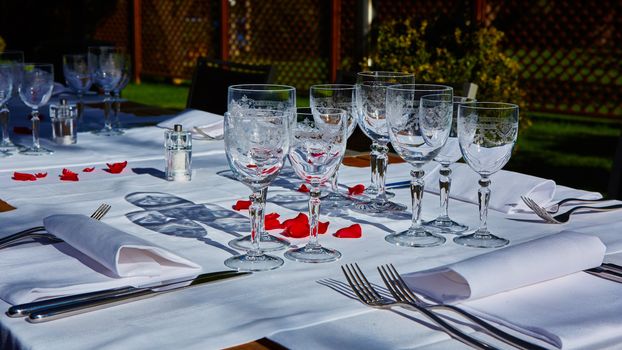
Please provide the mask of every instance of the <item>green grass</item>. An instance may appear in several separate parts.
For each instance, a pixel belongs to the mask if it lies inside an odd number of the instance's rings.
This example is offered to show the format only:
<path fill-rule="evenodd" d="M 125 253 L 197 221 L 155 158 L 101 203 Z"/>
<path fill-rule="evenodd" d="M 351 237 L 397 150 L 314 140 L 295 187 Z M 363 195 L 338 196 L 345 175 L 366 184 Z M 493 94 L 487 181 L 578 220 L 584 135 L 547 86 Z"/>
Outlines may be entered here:
<path fill-rule="evenodd" d="M 149 82 L 143 82 L 139 84 L 130 83 L 123 91 L 123 97 L 131 101 L 170 109 L 176 109 L 181 110 L 185 108 L 189 89 L 189 86 L 185 85 L 179 85 L 179 86 L 170 84 Z"/>

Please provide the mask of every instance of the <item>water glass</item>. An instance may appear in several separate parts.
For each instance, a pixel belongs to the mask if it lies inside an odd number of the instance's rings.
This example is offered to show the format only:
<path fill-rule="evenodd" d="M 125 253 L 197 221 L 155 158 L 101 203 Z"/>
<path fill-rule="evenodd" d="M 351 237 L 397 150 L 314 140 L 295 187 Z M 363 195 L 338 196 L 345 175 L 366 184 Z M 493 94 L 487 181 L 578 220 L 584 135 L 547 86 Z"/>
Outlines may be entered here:
<path fill-rule="evenodd" d="M 27 63 L 23 65 L 21 79 L 19 87 L 19 95 L 23 103 L 32 109 L 31 115 L 33 143 L 33 146 L 19 150 L 21 154 L 30 155 L 44 155 L 53 154 L 52 150 L 41 147 L 39 135 L 39 126 L 40 122 L 39 115 L 39 108 L 48 103 L 53 91 L 54 83 L 54 70 L 52 64 L 45 64 Z"/>

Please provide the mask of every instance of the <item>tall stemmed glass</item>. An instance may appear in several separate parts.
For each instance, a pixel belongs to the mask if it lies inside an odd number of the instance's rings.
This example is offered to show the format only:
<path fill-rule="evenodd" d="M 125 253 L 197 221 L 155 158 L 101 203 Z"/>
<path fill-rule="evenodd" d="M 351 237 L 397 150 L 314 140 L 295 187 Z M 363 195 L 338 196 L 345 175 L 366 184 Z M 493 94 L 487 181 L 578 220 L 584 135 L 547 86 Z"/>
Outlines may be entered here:
<path fill-rule="evenodd" d="M 370 202 L 356 203 L 355 208 L 368 213 L 379 213 L 405 210 L 406 206 L 389 201 L 386 195 L 385 186 L 385 179 L 388 161 L 387 155 L 388 151 L 389 135 L 386 117 L 386 95 L 387 87 L 396 84 L 403 84 L 414 83 L 414 75 L 409 73 L 374 71 L 370 72 L 361 72 L 357 74 L 356 96 L 358 124 L 367 136 L 372 140 L 371 153 L 371 184 L 366 191 L 366 195 L 375 196 Z"/>
<path fill-rule="evenodd" d="M 2 106 L 10 99 L 12 95 L 13 85 L 13 69 L 10 65 L 0 64 L 0 106 Z M 14 154 L 10 152 L 10 149 L 0 149 L 0 157 L 6 157 Z M 3 125 L 3 131 L 9 127 L 7 125 Z M 8 124 L 8 112 L 7 114 L 7 124 Z"/>
<path fill-rule="evenodd" d="M 434 158 L 445 144 L 450 133 L 452 120 L 453 89 L 447 86 L 426 84 L 403 84 L 389 86 L 386 93 L 388 126 L 391 142 L 396 152 L 415 168 L 411 170 L 412 220 L 410 228 L 404 231 L 387 235 L 384 240 L 397 245 L 415 247 L 426 247 L 438 245 L 445 242 L 446 238 L 427 231 L 423 226 L 420 218 L 422 197 L 424 192 L 423 166 Z"/>
<path fill-rule="evenodd" d="M 519 108 L 516 104 L 496 102 L 476 102 L 458 105 L 458 137 L 461 151 L 464 159 L 471 168 L 480 175 L 478 196 L 480 221 L 479 228 L 471 234 L 454 237 L 454 242 L 468 246 L 486 248 L 500 247 L 508 244 L 509 240 L 495 236 L 487 229 L 487 220 L 488 208 L 491 192 L 489 188 L 491 175 L 498 171 L 509 161 L 518 134 Z"/>
<path fill-rule="evenodd" d="M 264 205 L 261 192 L 276 178 L 282 167 L 290 146 L 290 116 L 282 111 L 247 108 L 225 113 L 224 127 L 225 149 L 229 165 L 237 179 L 249 187 L 253 192 L 250 197 L 251 203 L 249 210 L 251 221 L 251 248 L 244 254 L 231 257 L 225 261 L 225 265 L 233 269 L 249 271 L 258 271 L 275 269 L 283 264 L 283 259 L 263 254 L 259 244 L 260 233 L 263 229 Z"/>
<path fill-rule="evenodd" d="M 123 89 L 127 86 L 130 80 L 131 70 L 131 56 L 127 53 L 124 58 L 125 62 L 122 72 L 122 76 L 117 85 L 114 89 L 112 93 L 114 101 L 113 108 L 114 120 L 113 125 L 113 129 L 121 133 L 124 132 L 120 121 L 121 97 L 121 93 Z"/>
<path fill-rule="evenodd" d="M 40 146 L 39 133 L 39 126 L 40 122 L 38 109 L 49 101 L 54 85 L 54 70 L 52 64 L 35 64 L 27 63 L 23 65 L 20 84 L 18 89 L 21 100 L 32 109 L 31 117 L 32 125 L 33 146 L 20 150 L 20 153 L 27 155 L 44 155 L 51 154 L 54 152 Z"/>
<path fill-rule="evenodd" d="M 119 135 L 123 132 L 113 129 L 110 116 L 111 104 L 112 102 L 111 93 L 121 80 L 123 67 L 125 63 L 125 53 L 123 48 L 102 46 L 103 47 L 89 47 L 88 52 L 88 64 L 92 67 L 93 71 L 94 82 L 98 84 L 104 91 L 104 128 L 93 133 L 105 136 Z"/>
<path fill-rule="evenodd" d="M 310 107 L 315 112 L 320 108 L 334 108 L 346 111 L 347 119 L 347 139 L 351 136 L 356 127 L 356 108 L 355 97 L 356 89 L 354 85 L 346 84 L 322 84 L 320 85 L 314 85 L 310 87 Z M 338 168 L 329 181 L 331 190 L 330 194 L 322 199 L 335 205 L 346 198 L 346 194 L 340 192 L 338 185 Z"/>
<path fill-rule="evenodd" d="M 321 246 L 318 241 L 318 232 L 319 226 L 321 185 L 330 179 L 337 170 L 343 158 L 345 152 L 347 139 L 347 114 L 343 109 L 318 108 L 312 113 L 298 113 L 289 154 L 289 159 L 296 174 L 310 185 L 309 214 L 310 237 L 309 241 L 305 246 L 288 250 L 284 255 L 288 259 L 302 262 L 315 263 L 331 262 L 339 259 L 342 255 L 339 251 Z"/>
<path fill-rule="evenodd" d="M 24 53 L 21 51 L 5 51 L 0 53 L 0 64 L 11 66 L 12 90 L 11 94 L 0 106 L 0 127 L 2 130 L 2 139 L 0 142 L 0 150 L 9 153 L 14 152 L 23 147 L 13 143 L 10 138 L 9 133 L 9 110 L 7 104 L 8 100 L 13 96 L 17 96 L 18 92 L 19 83 L 21 79 L 21 72 L 24 61 Z"/>
<path fill-rule="evenodd" d="M 280 111 L 289 116 L 290 126 L 290 131 L 292 128 L 296 111 L 296 91 L 294 87 L 285 85 L 261 84 L 242 84 L 240 85 L 233 85 L 228 88 L 228 111 L 231 113 L 241 113 L 247 109 Z M 273 251 L 287 248 L 290 244 L 287 240 L 269 234 L 264 230 L 263 215 L 261 218 L 262 222 L 259 229 L 260 237 L 260 246 L 263 251 Z M 252 248 L 251 236 L 249 235 L 228 242 L 230 246 L 235 249 L 247 250 Z M 264 209 L 267 196 L 267 187 L 261 188 L 261 196 L 257 200 Z"/>
<path fill-rule="evenodd" d="M 459 104 L 475 102 L 475 99 L 461 96 L 453 96 L 453 111 L 452 126 L 449 138 L 446 143 L 434 160 L 440 164 L 439 175 L 440 213 L 436 219 L 427 222 L 423 224 L 428 231 L 443 234 L 458 234 L 468 230 L 468 226 L 457 222 L 451 219 L 448 214 L 449 200 L 449 195 L 451 187 L 451 175 L 452 171 L 450 166 L 462 157 L 457 136 L 457 117 Z"/>
<path fill-rule="evenodd" d="M 93 81 L 93 71 L 89 63 L 87 54 L 68 54 L 63 56 L 63 71 L 66 83 L 75 93 L 77 97 L 78 120 L 81 120 L 84 110 L 83 96 L 91 88 Z"/>

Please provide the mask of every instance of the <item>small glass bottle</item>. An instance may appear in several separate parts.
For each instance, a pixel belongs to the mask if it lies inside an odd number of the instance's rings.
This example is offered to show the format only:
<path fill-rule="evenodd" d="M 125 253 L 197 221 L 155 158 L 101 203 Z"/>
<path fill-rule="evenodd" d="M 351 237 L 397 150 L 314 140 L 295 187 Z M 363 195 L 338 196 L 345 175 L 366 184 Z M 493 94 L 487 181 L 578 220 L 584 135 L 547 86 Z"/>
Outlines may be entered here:
<path fill-rule="evenodd" d="M 68 145 L 77 143 L 77 125 L 76 123 L 78 114 L 76 105 L 69 104 L 67 100 L 63 98 L 60 99 L 60 104 L 51 104 L 49 108 L 52 127 L 52 139 L 58 144 Z"/>
<path fill-rule="evenodd" d="M 173 130 L 165 130 L 165 155 L 166 159 L 165 176 L 168 181 L 191 181 L 191 164 L 192 142 L 191 133 L 187 131 L 182 131 L 182 125 L 176 123 Z"/>

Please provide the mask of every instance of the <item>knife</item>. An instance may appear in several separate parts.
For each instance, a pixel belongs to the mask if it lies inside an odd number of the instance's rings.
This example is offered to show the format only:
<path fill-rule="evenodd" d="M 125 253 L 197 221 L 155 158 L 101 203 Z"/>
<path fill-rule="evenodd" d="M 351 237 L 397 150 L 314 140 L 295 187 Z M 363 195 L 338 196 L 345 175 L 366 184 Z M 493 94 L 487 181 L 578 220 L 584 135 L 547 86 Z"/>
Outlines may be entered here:
<path fill-rule="evenodd" d="M 192 279 L 174 282 L 161 285 L 146 287 L 123 287 L 50 299 L 17 305 L 10 307 L 6 314 L 11 317 L 31 316 L 30 322 L 37 323 L 65 317 L 97 309 L 101 309 L 128 302 L 143 299 L 167 292 L 206 283 L 213 282 L 218 280 L 244 276 L 251 273 L 227 270 L 223 271 L 202 274 Z"/>
<path fill-rule="evenodd" d="M 606 268 L 603 263 L 603 266 L 598 267 L 585 270 L 583 271 L 595 276 L 610 280 L 615 282 L 622 283 L 622 272 L 617 272 L 617 271 Z"/>

